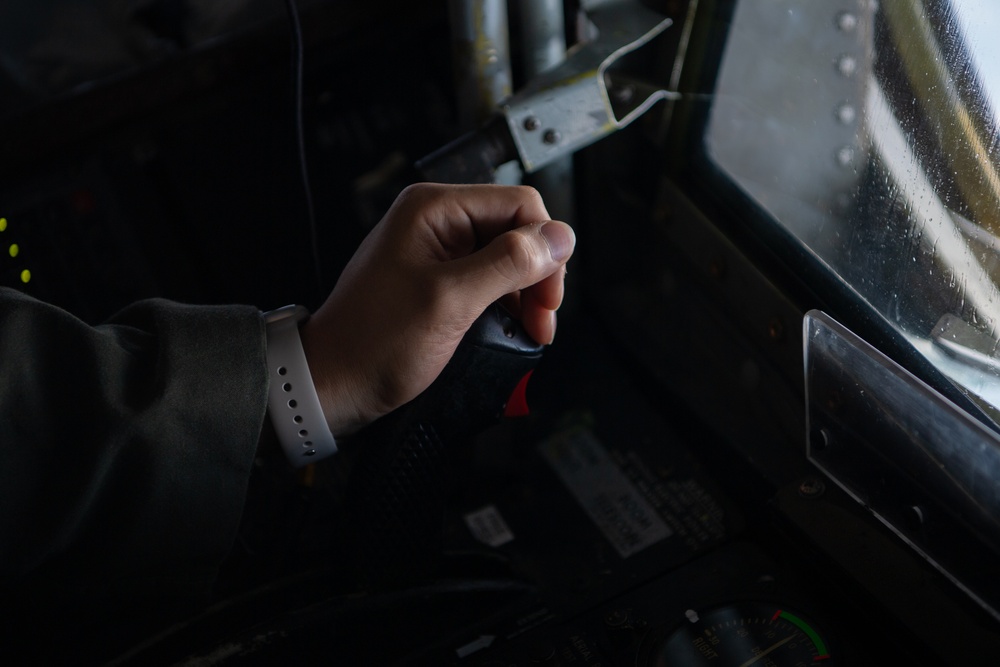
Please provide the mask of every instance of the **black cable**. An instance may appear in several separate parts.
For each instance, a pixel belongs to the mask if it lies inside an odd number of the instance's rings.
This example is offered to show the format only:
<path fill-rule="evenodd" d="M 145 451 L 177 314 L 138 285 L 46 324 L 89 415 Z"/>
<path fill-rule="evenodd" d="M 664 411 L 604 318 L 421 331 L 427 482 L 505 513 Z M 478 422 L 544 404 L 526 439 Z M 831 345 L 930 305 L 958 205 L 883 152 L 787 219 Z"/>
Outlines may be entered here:
<path fill-rule="evenodd" d="M 325 295 L 321 257 L 319 247 L 317 224 L 306 155 L 303 112 L 303 75 L 304 49 L 301 26 L 295 0 L 285 0 L 290 22 L 293 54 L 293 91 L 294 119 L 296 135 L 296 147 L 305 199 L 309 238 L 318 297 L 321 301 Z"/>

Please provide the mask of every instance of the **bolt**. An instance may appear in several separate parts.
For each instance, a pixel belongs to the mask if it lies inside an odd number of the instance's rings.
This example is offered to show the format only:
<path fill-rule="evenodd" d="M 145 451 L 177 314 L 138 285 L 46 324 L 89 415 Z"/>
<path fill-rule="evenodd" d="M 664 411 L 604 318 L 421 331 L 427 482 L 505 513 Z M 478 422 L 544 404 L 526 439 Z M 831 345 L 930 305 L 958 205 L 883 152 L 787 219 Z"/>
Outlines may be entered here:
<path fill-rule="evenodd" d="M 617 609 L 607 613 L 604 620 L 607 626 L 612 627 L 622 627 L 628 622 L 629 618 L 628 611 Z"/>
<path fill-rule="evenodd" d="M 544 143 L 552 145 L 557 143 L 561 141 L 561 135 L 558 131 L 553 129 L 550 129 L 545 131 L 543 138 Z"/>
<path fill-rule="evenodd" d="M 823 450 L 830 445 L 831 437 L 829 433 L 826 429 L 819 427 L 811 428 L 810 439 L 810 446 L 819 451 Z"/>
<path fill-rule="evenodd" d="M 534 116 L 529 116 L 524 119 L 523 124 L 524 129 L 528 131 L 533 131 L 538 130 L 541 124 L 538 118 Z"/>
<path fill-rule="evenodd" d="M 825 485 L 822 480 L 817 477 L 808 477 L 800 483 L 798 490 L 801 497 L 813 499 L 820 497 L 825 491 Z"/>

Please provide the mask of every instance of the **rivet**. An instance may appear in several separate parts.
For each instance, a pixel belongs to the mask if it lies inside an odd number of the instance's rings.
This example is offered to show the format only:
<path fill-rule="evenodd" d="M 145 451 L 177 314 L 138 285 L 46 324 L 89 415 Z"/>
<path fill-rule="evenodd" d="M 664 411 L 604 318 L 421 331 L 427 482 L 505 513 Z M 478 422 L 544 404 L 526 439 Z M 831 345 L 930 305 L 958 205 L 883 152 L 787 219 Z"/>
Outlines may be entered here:
<path fill-rule="evenodd" d="M 836 108 L 836 116 L 839 122 L 845 125 L 848 125 L 854 122 L 856 118 L 856 110 L 850 103 L 845 103 Z"/>
<path fill-rule="evenodd" d="M 803 497 L 812 499 L 817 498 L 825 492 L 825 485 L 823 481 L 817 477 L 808 477 L 800 483 L 798 490 L 799 494 Z"/>
<path fill-rule="evenodd" d="M 849 11 L 843 11 L 836 18 L 836 24 L 839 29 L 844 32 L 851 32 L 858 26 L 858 17 Z"/>
<path fill-rule="evenodd" d="M 855 150 L 853 146 L 845 146 L 836 151 L 836 162 L 842 167 L 846 168 L 851 166 L 854 160 Z"/>
<path fill-rule="evenodd" d="M 850 77 L 856 72 L 858 64 L 856 58 L 850 55 L 843 55 L 838 58 L 836 65 L 838 72 L 845 77 Z"/>

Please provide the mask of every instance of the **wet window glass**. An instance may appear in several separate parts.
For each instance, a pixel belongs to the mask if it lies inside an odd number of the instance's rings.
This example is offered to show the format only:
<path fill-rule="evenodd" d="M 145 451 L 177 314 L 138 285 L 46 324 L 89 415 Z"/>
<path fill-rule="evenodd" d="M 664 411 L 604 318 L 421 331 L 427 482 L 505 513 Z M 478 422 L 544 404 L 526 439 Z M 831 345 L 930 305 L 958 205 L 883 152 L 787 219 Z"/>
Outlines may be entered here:
<path fill-rule="evenodd" d="M 708 154 L 752 199 L 839 276 L 949 377 L 993 406 L 1000 405 L 1000 355 L 998 349 L 1000 294 L 1000 143 L 997 130 L 1000 96 L 1000 6 L 995 0 L 853 0 L 806 2 L 799 0 L 744 0 L 735 6 L 705 137 Z"/>

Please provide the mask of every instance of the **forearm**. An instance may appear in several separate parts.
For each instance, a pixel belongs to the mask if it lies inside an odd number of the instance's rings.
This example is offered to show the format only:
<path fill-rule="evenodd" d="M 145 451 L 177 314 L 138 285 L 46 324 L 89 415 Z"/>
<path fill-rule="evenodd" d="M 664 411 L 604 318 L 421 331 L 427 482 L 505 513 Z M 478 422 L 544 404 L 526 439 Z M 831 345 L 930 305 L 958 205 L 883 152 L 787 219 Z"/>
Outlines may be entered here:
<path fill-rule="evenodd" d="M 239 521 L 266 402 L 263 323 L 257 310 L 249 307 L 192 307 L 160 301 L 142 302 L 124 310 L 102 327 L 89 327 L 61 310 L 0 289 L 0 442 L 0 574 L 9 585 L 31 574 L 48 573 L 105 593 L 184 594 L 209 583 L 228 552 Z"/>

